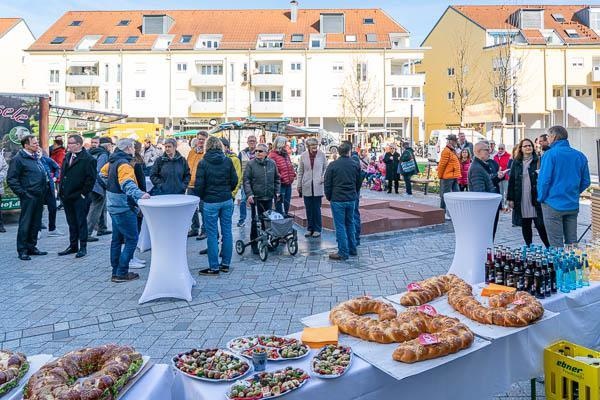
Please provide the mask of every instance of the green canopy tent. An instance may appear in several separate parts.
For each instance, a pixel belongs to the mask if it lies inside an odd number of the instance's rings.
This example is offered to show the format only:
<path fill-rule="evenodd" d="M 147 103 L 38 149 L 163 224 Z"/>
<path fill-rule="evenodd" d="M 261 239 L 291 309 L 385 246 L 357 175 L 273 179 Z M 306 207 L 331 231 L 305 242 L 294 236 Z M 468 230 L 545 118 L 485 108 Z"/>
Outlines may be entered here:
<path fill-rule="evenodd" d="M 192 129 L 194 130 L 189 130 L 178 132 L 177 132 L 172 135 L 171 136 L 175 138 L 183 137 L 196 136 L 200 130 L 198 130 Z"/>

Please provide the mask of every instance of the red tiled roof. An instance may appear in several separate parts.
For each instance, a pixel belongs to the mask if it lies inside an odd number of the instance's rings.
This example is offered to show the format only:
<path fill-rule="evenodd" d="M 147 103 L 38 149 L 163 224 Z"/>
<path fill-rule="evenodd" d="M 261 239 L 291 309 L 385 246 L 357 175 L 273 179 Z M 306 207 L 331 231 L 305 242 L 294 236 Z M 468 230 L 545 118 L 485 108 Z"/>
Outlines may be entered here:
<path fill-rule="evenodd" d="M 583 5 L 472 5 L 456 5 L 451 7 L 485 29 L 519 29 L 514 25 L 517 20 L 516 16 L 519 10 L 524 9 L 544 9 L 544 29 L 554 29 L 557 34 L 565 43 L 574 44 L 600 44 L 600 36 L 580 21 L 576 14 L 589 6 Z M 566 34 L 566 29 L 573 29 L 579 34 L 579 38 L 571 38 Z M 566 20 L 563 23 L 556 21 L 551 14 L 562 14 Z M 527 30 L 526 34 L 535 42 L 530 44 L 542 44 L 537 43 L 538 39 L 534 37 L 535 34 Z"/>
<path fill-rule="evenodd" d="M 4 36 L 7 32 L 13 28 L 16 24 L 22 20 L 21 18 L 0 18 L 0 37 Z"/>
<path fill-rule="evenodd" d="M 340 35 L 328 35 L 326 48 L 377 48 L 390 47 L 389 33 L 408 33 L 405 29 L 380 9 L 303 9 L 299 8 L 296 23 L 291 22 L 289 9 L 241 10 L 195 10 L 71 11 L 66 13 L 45 32 L 29 49 L 33 51 L 40 50 L 73 50 L 85 35 L 102 35 L 91 50 L 146 50 L 151 49 L 158 35 L 141 33 L 143 15 L 169 15 L 174 21 L 167 34 L 174 35 L 170 49 L 193 49 L 199 35 L 206 34 L 222 34 L 222 39 L 220 45 L 220 49 L 242 49 L 255 48 L 259 34 L 284 34 L 284 49 L 308 47 L 310 34 L 319 34 L 320 13 L 343 13 L 345 17 L 345 28 L 347 33 L 357 35 L 357 43 L 346 43 Z M 291 34 L 304 34 L 304 43 L 291 43 Z M 140 36 L 136 44 L 123 44 L 128 36 Z M 369 32 L 377 34 L 377 43 L 367 42 L 366 37 Z M 115 44 L 101 44 L 107 36 L 117 36 Z M 189 43 L 180 43 L 181 35 L 193 35 Z M 66 37 L 62 44 L 49 44 L 56 37 Z M 116 26 L 120 20 L 131 20 L 129 26 Z M 363 18 L 374 18 L 375 24 L 363 24 Z M 82 21 L 81 26 L 70 26 L 71 21 Z"/>
<path fill-rule="evenodd" d="M 533 29 L 524 29 L 520 32 L 528 43 L 533 45 L 535 44 L 539 45 L 543 45 L 546 44 L 546 40 L 540 31 L 541 30 Z"/>

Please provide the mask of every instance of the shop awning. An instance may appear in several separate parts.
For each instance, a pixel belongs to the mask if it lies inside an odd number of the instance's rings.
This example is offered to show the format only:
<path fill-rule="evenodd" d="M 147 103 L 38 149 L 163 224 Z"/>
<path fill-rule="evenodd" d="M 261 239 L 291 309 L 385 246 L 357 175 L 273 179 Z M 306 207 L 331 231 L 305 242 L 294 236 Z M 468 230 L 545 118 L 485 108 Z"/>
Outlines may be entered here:
<path fill-rule="evenodd" d="M 50 108 L 50 116 L 69 119 L 92 122 L 107 123 L 112 123 L 127 118 L 127 114 L 121 114 L 105 112 L 93 110 L 80 109 L 76 108 L 51 105 Z"/>
<path fill-rule="evenodd" d="M 197 135 L 200 130 L 198 130 L 192 129 L 194 130 L 189 130 L 177 132 L 171 135 L 173 137 L 180 137 L 193 136 Z"/>

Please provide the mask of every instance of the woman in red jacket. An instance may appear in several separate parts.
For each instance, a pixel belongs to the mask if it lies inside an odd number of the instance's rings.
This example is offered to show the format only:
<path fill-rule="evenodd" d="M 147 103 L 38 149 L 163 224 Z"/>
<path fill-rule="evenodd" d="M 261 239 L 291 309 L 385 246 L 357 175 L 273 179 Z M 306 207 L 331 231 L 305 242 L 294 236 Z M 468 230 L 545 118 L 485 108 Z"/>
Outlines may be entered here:
<path fill-rule="evenodd" d="M 296 174 L 289 155 L 286 149 L 287 139 L 281 135 L 275 138 L 273 145 L 273 150 L 269 153 L 269 157 L 275 162 L 281 181 L 280 196 L 276 203 L 276 210 L 283 215 L 288 215 L 290 207 L 293 180 L 294 182 Z"/>
<path fill-rule="evenodd" d="M 468 191 L 468 173 L 471 163 L 471 156 L 469 150 L 466 148 L 461 151 L 459 158 L 461 172 L 461 176 L 458 180 L 459 187 L 460 191 Z"/>
<path fill-rule="evenodd" d="M 494 160 L 499 166 L 499 170 L 505 172 L 504 177 L 499 183 L 500 194 L 502 195 L 502 209 L 506 211 L 508 206 L 507 201 L 507 195 L 509 180 L 509 174 L 512 164 L 512 159 L 510 153 L 506 151 L 506 148 L 504 144 L 498 144 L 498 153 L 494 156 Z"/>

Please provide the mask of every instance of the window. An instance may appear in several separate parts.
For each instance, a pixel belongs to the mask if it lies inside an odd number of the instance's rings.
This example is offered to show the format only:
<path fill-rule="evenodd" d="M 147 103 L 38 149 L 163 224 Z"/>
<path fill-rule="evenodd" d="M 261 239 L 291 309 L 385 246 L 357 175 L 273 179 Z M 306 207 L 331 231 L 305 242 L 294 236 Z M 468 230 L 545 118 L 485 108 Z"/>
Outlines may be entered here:
<path fill-rule="evenodd" d="M 133 44 L 137 42 L 138 40 L 138 36 L 130 36 L 126 39 L 125 44 Z"/>
<path fill-rule="evenodd" d="M 552 16 L 555 21 L 562 23 L 566 22 L 565 17 L 560 13 L 553 13 Z"/>
<path fill-rule="evenodd" d="M 450 100 L 454 100 L 455 96 L 455 92 L 452 91 L 447 93 L 447 99 Z"/>
<path fill-rule="evenodd" d="M 136 93 L 135 97 L 138 99 L 141 99 L 146 97 L 146 94 L 145 89 L 138 89 L 137 88 Z"/>
<path fill-rule="evenodd" d="M 219 47 L 219 41 L 213 40 L 203 40 L 201 43 L 201 47 L 207 49 L 215 48 L 215 49 Z"/>
<path fill-rule="evenodd" d="M 51 90 L 50 93 L 50 100 L 54 106 L 59 104 L 59 91 L 57 90 Z"/>
<path fill-rule="evenodd" d="M 321 40 L 319 39 L 315 39 L 311 40 L 311 47 L 314 48 L 320 48 L 321 46 Z"/>
<path fill-rule="evenodd" d="M 282 100 L 281 92 L 276 90 L 265 90 L 259 92 L 259 97 L 258 101 L 261 102 L 281 102 Z"/>
<path fill-rule="evenodd" d="M 109 82 L 109 64 L 105 64 L 104 67 L 105 82 Z"/>
<path fill-rule="evenodd" d="M 374 18 L 364 18 L 363 20 L 363 24 L 367 25 L 371 25 L 374 24 Z"/>
<path fill-rule="evenodd" d="M 411 90 L 411 98 L 416 99 L 421 99 L 421 87 L 412 87 Z"/>
<path fill-rule="evenodd" d="M 597 87 L 596 90 L 596 99 L 600 99 L 600 87 Z"/>
<path fill-rule="evenodd" d="M 52 83 L 59 83 L 59 77 L 60 79 L 59 70 L 50 70 L 50 77 L 49 82 Z"/>
<path fill-rule="evenodd" d="M 122 91 L 118 90 L 116 91 L 115 106 L 116 109 L 120 109 L 121 105 L 121 92 Z"/>
<path fill-rule="evenodd" d="M 569 38 L 580 38 L 579 34 L 576 30 L 572 29 L 566 29 L 565 32 Z"/>
<path fill-rule="evenodd" d="M 187 63 L 177 63 L 176 69 L 177 67 L 177 72 L 186 72 L 187 70 Z"/>
<path fill-rule="evenodd" d="M 356 35 L 345 35 L 345 41 L 348 42 L 356 42 L 357 40 Z"/>
<path fill-rule="evenodd" d="M 128 26 L 130 22 L 130 20 L 120 20 L 117 25 L 118 26 Z"/>
<path fill-rule="evenodd" d="M 192 35 L 182 35 L 180 39 L 180 43 L 190 43 L 192 38 Z"/>
<path fill-rule="evenodd" d="M 357 80 L 360 81 L 366 81 L 367 79 L 367 64 L 365 63 L 357 63 L 356 69 L 357 73 Z"/>
<path fill-rule="evenodd" d="M 584 65 L 584 59 L 581 57 L 577 57 L 575 58 L 571 58 L 570 61 L 572 67 L 577 68 L 582 68 Z"/>
<path fill-rule="evenodd" d="M 223 75 L 223 65 L 221 64 L 207 64 L 201 66 L 200 73 L 202 75 Z"/>
<path fill-rule="evenodd" d="M 117 38 L 116 36 L 107 36 L 103 42 L 103 44 L 112 44 L 116 42 Z"/>
<path fill-rule="evenodd" d="M 117 82 L 121 82 L 121 64 L 117 64 L 117 75 L 116 73 Z"/>
<path fill-rule="evenodd" d="M 299 89 L 292 89 L 291 92 L 291 97 L 293 98 L 297 98 L 301 97 L 301 90 Z"/>
<path fill-rule="evenodd" d="M 291 66 L 291 70 L 294 71 L 300 71 L 301 69 L 301 63 L 292 63 Z"/>
<path fill-rule="evenodd" d="M 258 73 L 261 74 L 280 74 L 282 73 L 280 64 L 261 64 L 259 65 L 258 66 Z"/>
<path fill-rule="evenodd" d="M 320 33 L 324 34 L 327 33 L 344 33 L 345 22 L 344 18 L 344 14 L 321 14 L 320 23 Z"/>
<path fill-rule="evenodd" d="M 81 26 L 82 22 L 81 20 L 75 20 L 70 23 L 70 26 Z"/>
<path fill-rule="evenodd" d="M 62 44 L 66 39 L 66 37 L 60 36 L 56 37 L 49 43 L 54 44 Z"/>
<path fill-rule="evenodd" d="M 291 38 L 291 42 L 296 43 L 305 41 L 304 40 L 304 34 L 292 34 Z"/>
<path fill-rule="evenodd" d="M 110 91 L 106 90 L 104 92 L 104 108 L 107 109 L 109 108 L 109 92 Z"/>
<path fill-rule="evenodd" d="M 370 43 L 374 43 L 377 42 L 377 35 L 374 33 L 367 33 L 366 36 L 366 41 Z"/>
<path fill-rule="evenodd" d="M 562 95 L 562 90 L 560 89 L 553 89 L 553 97 L 561 97 Z"/>
<path fill-rule="evenodd" d="M 261 42 L 260 40 L 258 47 L 262 49 L 278 49 L 282 48 L 283 44 L 283 41 L 277 40 L 262 40 Z"/>
<path fill-rule="evenodd" d="M 234 82 L 235 80 L 234 63 L 230 63 L 230 76 L 231 82 Z"/>
<path fill-rule="evenodd" d="M 405 99 L 407 98 L 408 91 L 406 87 L 392 87 L 392 100 L 396 100 Z"/>
<path fill-rule="evenodd" d="M 448 67 L 447 72 L 449 77 L 450 76 L 454 76 L 454 67 Z"/>
<path fill-rule="evenodd" d="M 343 63 L 334 63 L 332 67 L 333 71 L 338 73 L 343 71 Z"/>
<path fill-rule="evenodd" d="M 212 90 L 204 90 L 206 91 L 201 91 L 199 94 L 199 98 L 200 102 L 223 102 L 223 93 L 222 91 Z"/>

